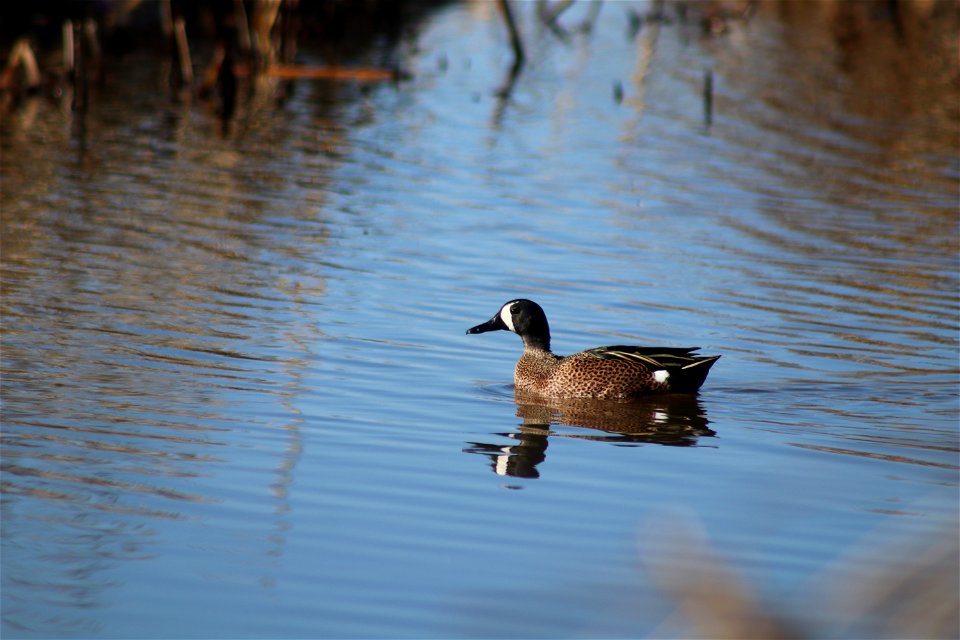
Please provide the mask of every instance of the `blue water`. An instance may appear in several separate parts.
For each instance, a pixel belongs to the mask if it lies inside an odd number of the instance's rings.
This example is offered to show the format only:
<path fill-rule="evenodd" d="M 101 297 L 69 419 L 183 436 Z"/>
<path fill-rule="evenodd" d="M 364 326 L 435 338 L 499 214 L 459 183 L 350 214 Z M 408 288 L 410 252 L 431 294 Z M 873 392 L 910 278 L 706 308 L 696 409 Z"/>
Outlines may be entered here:
<path fill-rule="evenodd" d="M 299 80 L 290 100 L 243 103 L 227 136 L 209 109 L 141 94 L 156 69 L 150 58 L 111 67 L 105 89 L 93 95 L 82 146 L 70 111 L 41 97 L 5 116 L 2 126 L 3 392 L 2 612 L 4 637 L 627 637 L 689 635 L 666 575 L 706 571 L 696 539 L 756 595 L 763 612 L 783 613 L 811 635 L 893 635 L 875 612 L 855 616 L 819 588 L 820 580 L 856 591 L 874 570 L 909 571 L 914 551 L 955 533 L 958 499 L 958 253 L 956 88 L 946 69 L 957 42 L 935 15 L 909 16 L 934 35 L 898 46 L 888 23 L 873 17 L 860 48 L 830 37 L 837 17 L 817 2 L 794 14 L 772 4 L 708 37 L 696 23 L 646 21 L 632 38 L 627 13 L 652 11 L 650 4 L 606 3 L 589 34 L 573 29 L 590 11 L 577 5 L 561 18 L 572 29 L 566 42 L 535 23 L 534 4 L 517 6 L 530 60 L 507 98 L 499 97 L 511 59 L 494 3 L 465 3 L 432 13 L 400 50 L 412 80 L 368 88 Z M 513 396 L 512 371 L 521 343 L 510 334 L 463 335 L 515 296 L 536 299 L 548 313 L 558 354 L 619 342 L 693 347 L 722 356 L 696 399 L 617 404 L 535 402 Z M 701 81 L 709 68 L 716 84 L 712 124 L 704 121 Z M 885 72 L 891 58 L 917 69 L 913 76 Z M 307 46 L 302 61 L 320 63 Z"/>

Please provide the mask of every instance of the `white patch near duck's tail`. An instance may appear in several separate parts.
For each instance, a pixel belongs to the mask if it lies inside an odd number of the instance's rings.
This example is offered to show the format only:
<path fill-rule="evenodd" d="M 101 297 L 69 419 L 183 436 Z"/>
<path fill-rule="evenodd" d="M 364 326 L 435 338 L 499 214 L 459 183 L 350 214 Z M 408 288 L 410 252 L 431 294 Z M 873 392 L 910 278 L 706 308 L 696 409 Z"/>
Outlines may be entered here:
<path fill-rule="evenodd" d="M 658 370 L 653 372 L 654 380 L 658 383 L 664 383 L 669 377 L 669 372 L 665 370 Z"/>

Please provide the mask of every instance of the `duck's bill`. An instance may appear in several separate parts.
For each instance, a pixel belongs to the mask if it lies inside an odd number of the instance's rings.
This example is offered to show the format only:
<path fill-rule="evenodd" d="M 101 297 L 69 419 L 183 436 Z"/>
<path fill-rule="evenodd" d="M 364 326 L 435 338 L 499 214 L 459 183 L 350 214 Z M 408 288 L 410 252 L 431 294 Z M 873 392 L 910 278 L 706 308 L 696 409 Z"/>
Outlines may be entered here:
<path fill-rule="evenodd" d="M 506 330 L 507 328 L 498 314 L 486 322 L 475 326 L 466 331 L 467 334 L 475 334 L 498 330 Z"/>

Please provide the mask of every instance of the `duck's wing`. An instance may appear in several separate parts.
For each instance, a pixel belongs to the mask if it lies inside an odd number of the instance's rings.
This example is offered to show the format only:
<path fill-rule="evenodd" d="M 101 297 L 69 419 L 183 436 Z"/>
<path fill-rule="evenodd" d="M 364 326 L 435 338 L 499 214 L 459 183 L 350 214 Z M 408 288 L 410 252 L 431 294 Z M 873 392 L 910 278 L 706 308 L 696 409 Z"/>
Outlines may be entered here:
<path fill-rule="evenodd" d="M 650 347 L 627 345 L 614 345 L 585 350 L 582 354 L 586 356 L 606 360 L 621 360 L 644 365 L 649 369 L 660 369 L 678 367 L 682 368 L 700 361 L 704 357 L 693 355 L 700 347 L 679 348 L 675 347 Z"/>

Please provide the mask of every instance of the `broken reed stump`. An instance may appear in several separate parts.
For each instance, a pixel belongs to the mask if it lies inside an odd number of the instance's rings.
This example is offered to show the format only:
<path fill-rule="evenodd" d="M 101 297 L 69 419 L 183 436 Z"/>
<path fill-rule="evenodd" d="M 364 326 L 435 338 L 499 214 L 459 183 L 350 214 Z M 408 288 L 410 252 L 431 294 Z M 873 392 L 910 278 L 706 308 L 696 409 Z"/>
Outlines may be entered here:
<path fill-rule="evenodd" d="M 703 98 L 704 124 L 708 129 L 712 125 L 713 115 L 713 74 L 711 69 L 707 69 L 704 73 L 703 91 L 702 92 Z"/>
<path fill-rule="evenodd" d="M 83 46 L 83 39 L 80 33 L 81 26 L 72 21 L 71 28 L 72 37 L 69 41 L 73 47 L 73 66 L 71 75 L 74 87 L 71 106 L 73 112 L 82 114 L 86 112 L 89 91 L 87 58 Z M 82 118 L 79 125 L 83 125 Z"/>
<path fill-rule="evenodd" d="M 18 88 L 26 92 L 33 91 L 39 88 L 41 84 L 41 76 L 36 56 L 28 38 L 22 37 L 15 42 L 8 57 L 7 63 L 0 77 L 0 89 L 5 90 Z M 22 84 L 17 82 L 17 70 L 21 71 Z"/>
<path fill-rule="evenodd" d="M 174 19 L 173 28 L 174 38 L 175 42 L 181 78 L 184 85 L 191 86 L 194 79 L 192 63 L 186 32 L 185 20 L 181 17 Z"/>

